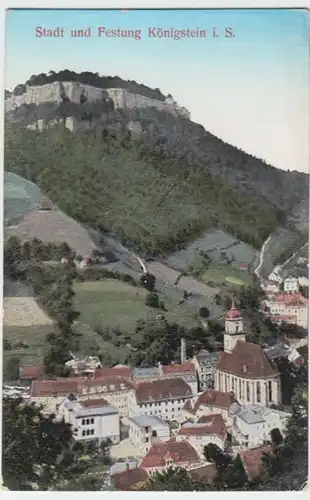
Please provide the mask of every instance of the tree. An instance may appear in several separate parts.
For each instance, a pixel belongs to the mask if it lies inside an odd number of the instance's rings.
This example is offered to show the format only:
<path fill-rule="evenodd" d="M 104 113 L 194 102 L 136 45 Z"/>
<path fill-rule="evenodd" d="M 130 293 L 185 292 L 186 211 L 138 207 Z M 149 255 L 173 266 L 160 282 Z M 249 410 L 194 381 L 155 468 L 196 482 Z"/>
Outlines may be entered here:
<path fill-rule="evenodd" d="M 205 491 L 209 489 L 208 484 L 201 481 L 195 481 L 188 473 L 185 469 L 179 468 L 170 467 L 162 472 L 155 472 L 144 485 L 141 486 L 140 490 L 157 491 Z"/>
<path fill-rule="evenodd" d="M 156 282 L 156 279 L 154 275 L 150 273 L 146 273 L 141 276 L 140 281 L 141 285 L 151 292 L 154 291 Z"/>
<path fill-rule="evenodd" d="M 213 443 L 209 443 L 208 445 L 204 447 L 203 452 L 204 458 L 208 461 L 214 463 L 220 475 L 226 472 L 227 468 L 230 463 L 230 458 L 222 452 L 222 451 L 217 445 Z"/>
<path fill-rule="evenodd" d="M 209 311 L 209 309 L 207 307 L 203 306 L 204 307 L 200 307 L 199 311 L 199 315 L 204 318 L 208 318 L 210 314 Z"/>
<path fill-rule="evenodd" d="M 279 446 L 283 443 L 283 437 L 279 429 L 277 428 L 275 428 L 271 430 L 270 434 L 272 443 L 275 448 Z"/>
<path fill-rule="evenodd" d="M 159 297 L 157 293 L 151 292 L 147 294 L 145 300 L 145 305 L 146 305 L 153 308 L 160 308 L 160 306 Z"/>

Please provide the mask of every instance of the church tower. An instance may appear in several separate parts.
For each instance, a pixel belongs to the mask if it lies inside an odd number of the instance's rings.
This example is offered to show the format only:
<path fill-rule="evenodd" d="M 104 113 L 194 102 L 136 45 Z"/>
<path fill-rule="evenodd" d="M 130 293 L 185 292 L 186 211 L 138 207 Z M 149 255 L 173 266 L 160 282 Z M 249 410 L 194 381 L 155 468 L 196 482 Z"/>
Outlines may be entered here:
<path fill-rule="evenodd" d="M 225 352 L 231 353 L 235 346 L 237 341 L 241 340 L 242 341 L 246 341 L 246 337 L 245 333 L 243 329 L 243 320 L 240 311 L 236 307 L 233 298 L 231 309 L 227 313 L 225 319 L 224 347 Z"/>

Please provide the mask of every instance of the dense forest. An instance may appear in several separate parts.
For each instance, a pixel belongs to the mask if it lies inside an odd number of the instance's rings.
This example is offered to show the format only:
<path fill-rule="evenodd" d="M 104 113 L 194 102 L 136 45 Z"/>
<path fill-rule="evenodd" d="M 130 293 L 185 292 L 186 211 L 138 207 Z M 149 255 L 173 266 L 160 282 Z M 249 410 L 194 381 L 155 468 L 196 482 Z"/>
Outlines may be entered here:
<path fill-rule="evenodd" d="M 132 140 L 127 130 L 118 136 L 113 132 L 105 130 L 72 133 L 60 126 L 43 132 L 7 130 L 5 142 L 5 168 L 37 184 L 64 212 L 83 223 L 95 226 L 102 230 L 112 232 L 123 243 L 146 255 L 164 254 L 181 247 L 204 231 L 218 226 L 256 247 L 260 247 L 265 238 L 283 221 L 285 215 L 263 199 L 248 194 L 231 186 L 220 177 L 209 174 L 196 164 L 176 159 L 168 154 L 148 148 L 143 141 Z"/>

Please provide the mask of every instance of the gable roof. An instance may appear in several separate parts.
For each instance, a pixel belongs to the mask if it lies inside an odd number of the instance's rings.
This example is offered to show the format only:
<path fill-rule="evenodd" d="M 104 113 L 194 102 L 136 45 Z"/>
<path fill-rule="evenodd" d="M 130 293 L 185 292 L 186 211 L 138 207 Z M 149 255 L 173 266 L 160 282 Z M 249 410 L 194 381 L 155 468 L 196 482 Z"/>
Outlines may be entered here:
<path fill-rule="evenodd" d="M 272 451 L 271 445 L 267 445 L 265 446 L 261 446 L 243 451 L 239 454 L 244 466 L 246 472 L 249 478 L 249 479 L 253 479 L 257 478 L 262 474 L 263 470 L 262 458 L 264 454 Z"/>
<path fill-rule="evenodd" d="M 190 424 L 186 423 L 178 430 L 178 435 L 189 436 L 218 435 L 221 439 L 225 439 L 227 433 L 227 429 L 224 420 L 220 414 L 212 414 L 200 419 L 198 423 Z"/>
<path fill-rule="evenodd" d="M 73 379 L 63 378 L 52 380 L 36 380 L 32 382 L 31 391 L 31 397 L 56 397 L 63 396 L 67 395 L 71 393 L 76 394 L 82 392 L 85 381 L 85 378 L 77 378 Z"/>
<path fill-rule="evenodd" d="M 153 444 L 148 452 L 141 462 L 140 467 L 145 468 L 165 467 L 167 460 L 171 459 L 175 465 L 196 463 L 200 461 L 199 455 L 198 454 L 191 444 L 186 441 L 176 441 L 172 439 L 166 442 L 162 442 Z"/>
<path fill-rule="evenodd" d="M 139 467 L 140 468 L 127 469 L 124 471 L 114 474 L 111 479 L 115 488 L 121 491 L 127 491 L 134 487 L 138 483 L 142 482 L 146 482 L 148 478 L 147 472 L 143 469 Z"/>
<path fill-rule="evenodd" d="M 181 398 L 188 397 L 192 396 L 192 392 L 191 388 L 183 379 L 177 378 L 170 379 L 166 379 L 156 380 L 148 382 L 140 382 L 135 390 L 136 398 L 139 403 L 154 401 L 164 400 L 172 398 Z"/>
<path fill-rule="evenodd" d="M 186 362 L 188 363 L 176 364 L 172 364 L 164 366 L 162 366 L 162 371 L 164 375 L 169 375 L 178 374 L 189 373 L 187 372 L 195 373 L 195 367 L 192 363 Z"/>
<path fill-rule="evenodd" d="M 118 365 L 111 368 L 107 367 L 105 367 L 97 368 L 95 372 L 95 378 L 100 378 L 108 376 L 120 376 L 122 377 L 132 379 L 133 369 L 129 367 L 122 365 Z"/>
<path fill-rule="evenodd" d="M 245 378 L 265 378 L 277 375 L 278 371 L 274 364 L 272 362 L 267 356 L 263 349 L 258 345 L 253 343 L 242 341 L 237 341 L 236 345 L 231 353 L 221 352 L 218 362 L 216 366 L 216 370 L 236 375 Z"/>
<path fill-rule="evenodd" d="M 106 376 L 104 377 L 89 379 L 85 380 L 85 384 L 84 385 L 86 389 L 97 388 L 102 388 L 102 391 L 97 392 L 107 392 L 123 390 L 127 390 L 132 388 L 132 384 L 129 380 L 119 376 Z"/>
<path fill-rule="evenodd" d="M 29 366 L 21 367 L 20 370 L 20 379 L 34 379 L 43 377 L 45 375 L 45 371 L 43 366 L 39 366 L 37 365 L 35 366 Z"/>
<path fill-rule="evenodd" d="M 283 304 L 287 306 L 296 307 L 296 308 L 301 307 L 306 307 L 308 304 L 308 299 L 307 299 L 303 296 L 301 292 L 294 292 L 292 293 L 286 292 L 282 293 L 281 293 L 274 295 L 272 301 L 276 303 Z"/>
<path fill-rule="evenodd" d="M 235 400 L 235 397 L 233 393 L 227 393 L 219 391 L 212 389 L 208 389 L 202 393 L 198 398 L 195 404 L 195 410 L 197 411 L 200 406 L 203 405 L 211 406 L 226 409 L 228 409 Z"/>

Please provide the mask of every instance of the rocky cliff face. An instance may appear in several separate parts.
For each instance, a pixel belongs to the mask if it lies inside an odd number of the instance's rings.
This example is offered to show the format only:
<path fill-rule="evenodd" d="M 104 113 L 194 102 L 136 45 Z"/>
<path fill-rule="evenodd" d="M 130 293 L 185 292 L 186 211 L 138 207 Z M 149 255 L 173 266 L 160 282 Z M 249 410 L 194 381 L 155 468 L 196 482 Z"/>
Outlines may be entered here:
<path fill-rule="evenodd" d="M 59 103 L 65 99 L 70 102 L 79 103 L 82 95 L 89 102 L 106 100 L 110 99 L 113 102 L 115 109 L 124 108 L 132 109 L 142 107 L 155 107 L 161 111 L 165 111 L 175 116 L 183 116 L 190 120 L 190 114 L 187 109 L 178 105 L 172 98 L 168 98 L 164 101 L 155 100 L 138 94 L 131 93 L 124 89 L 120 88 L 112 88 L 102 89 L 76 82 L 54 82 L 54 83 L 38 86 L 27 86 L 25 94 L 19 95 L 10 95 L 5 101 L 5 111 L 10 112 L 15 110 L 24 104 L 28 105 L 33 104 L 37 105 L 49 102 Z"/>

